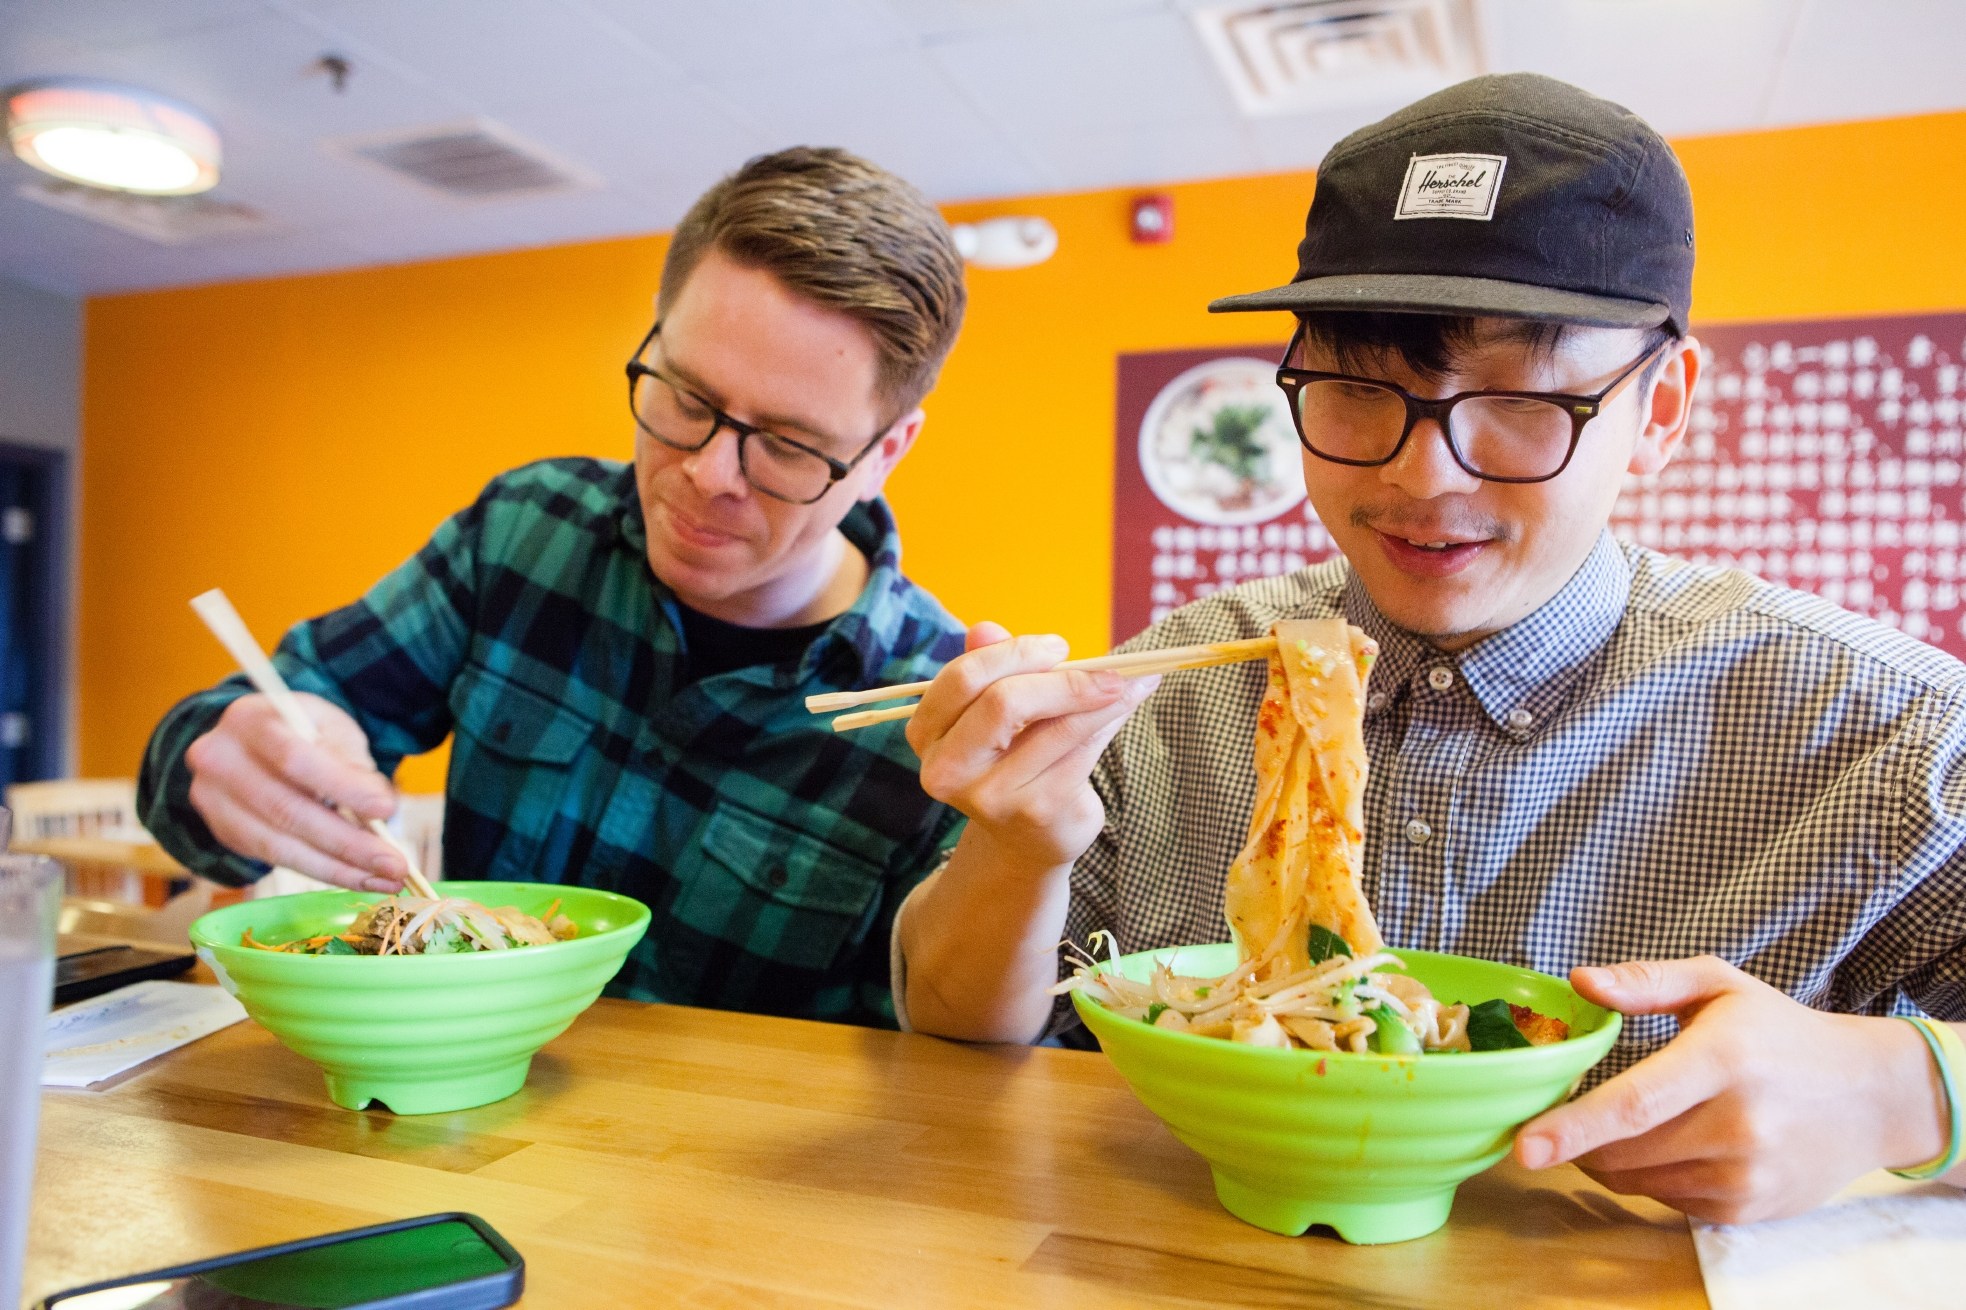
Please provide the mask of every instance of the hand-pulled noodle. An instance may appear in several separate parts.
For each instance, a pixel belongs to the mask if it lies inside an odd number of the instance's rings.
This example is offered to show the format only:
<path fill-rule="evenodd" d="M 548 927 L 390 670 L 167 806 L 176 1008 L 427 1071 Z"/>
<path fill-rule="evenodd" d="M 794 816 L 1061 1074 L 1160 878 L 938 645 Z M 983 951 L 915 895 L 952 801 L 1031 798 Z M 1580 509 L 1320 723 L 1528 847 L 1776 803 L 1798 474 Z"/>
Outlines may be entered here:
<path fill-rule="evenodd" d="M 1399 958 L 1386 952 L 1362 884 L 1363 798 L 1367 766 L 1362 730 L 1365 684 L 1378 648 L 1363 632 L 1335 619 L 1279 623 L 1253 747 L 1258 787 L 1245 845 L 1229 869 L 1223 906 L 1240 963 L 1227 975 L 1209 978 L 1176 974 L 1170 962 L 1157 964 L 1146 982 L 1132 981 L 1070 946 L 1079 966 L 1055 991 L 1077 990 L 1123 1015 L 1165 1028 L 1263 1046 L 1397 1053 L 1471 1049 L 1468 1005 L 1442 1003 L 1401 969 Z M 1102 932 L 1106 946 L 1116 959 L 1118 944 Z"/>

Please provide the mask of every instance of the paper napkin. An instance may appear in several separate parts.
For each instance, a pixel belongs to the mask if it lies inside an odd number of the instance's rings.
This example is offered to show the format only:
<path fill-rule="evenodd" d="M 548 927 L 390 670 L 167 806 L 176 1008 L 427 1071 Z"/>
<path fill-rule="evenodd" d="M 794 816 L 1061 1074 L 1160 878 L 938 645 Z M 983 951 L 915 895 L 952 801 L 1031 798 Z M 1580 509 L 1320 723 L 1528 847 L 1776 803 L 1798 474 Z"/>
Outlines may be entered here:
<path fill-rule="evenodd" d="M 1803 1307 L 1892 1307 L 1896 1310 L 1954 1310 L 1966 1304 L 1966 1192 L 1943 1183 L 1906 1181 L 1881 1172 L 1862 1178 L 1821 1208 L 1792 1218 L 1739 1226 L 1692 1223 L 1692 1233 L 1712 1310 L 1796 1310 Z"/>
<path fill-rule="evenodd" d="M 92 1000 L 49 1014 L 41 1085 L 52 1087 L 86 1087 L 248 1017 L 242 1005 L 220 987 L 151 979 L 124 987 Z"/>

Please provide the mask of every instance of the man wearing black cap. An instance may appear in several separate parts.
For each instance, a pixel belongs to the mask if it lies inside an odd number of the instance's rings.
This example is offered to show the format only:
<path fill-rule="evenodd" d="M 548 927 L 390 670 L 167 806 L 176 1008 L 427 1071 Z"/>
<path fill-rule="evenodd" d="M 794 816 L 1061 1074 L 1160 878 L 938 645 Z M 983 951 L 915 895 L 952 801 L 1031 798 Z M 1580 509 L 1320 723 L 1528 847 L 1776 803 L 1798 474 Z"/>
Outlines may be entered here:
<path fill-rule="evenodd" d="M 1228 590 L 1176 612 L 1130 644 L 1144 648 L 1259 636 L 1281 619 L 1345 617 L 1381 643 L 1368 697 L 1365 886 L 1389 946 L 1444 950 L 1569 974 L 1581 993 L 1630 1016 L 1594 1090 L 1523 1129 L 1517 1157 L 1532 1168 L 1574 1159 L 1616 1190 L 1651 1195 L 1698 1216 L 1735 1222 L 1805 1210 L 1880 1165 L 1966 1182 L 1948 1112 L 1953 1024 L 1926 1030 L 1887 1015 L 1966 1016 L 1966 666 L 1814 598 L 1615 542 L 1605 529 L 1624 478 L 1662 470 L 1685 434 L 1701 356 L 1687 330 L 1694 240 L 1689 186 L 1664 140 L 1630 113 L 1547 77 L 1478 77 L 1349 136 L 1325 158 L 1291 284 L 1213 303 L 1215 311 L 1288 310 L 1299 319 L 1278 374 L 1300 429 L 1309 499 L 1346 558 Z M 1027 1041 L 1068 1030 L 1072 1013 L 1045 993 L 1058 974 L 1057 942 L 1109 929 L 1129 951 L 1222 938 L 1222 886 L 1255 797 L 1248 756 L 1265 675 L 1259 665 L 1181 672 L 1156 683 L 1056 668 L 1064 643 L 982 626 L 925 698 L 910 727 L 926 791 L 971 816 L 958 849 L 903 907 L 895 938 L 896 1005 L 913 1028 L 966 1038 Z"/>

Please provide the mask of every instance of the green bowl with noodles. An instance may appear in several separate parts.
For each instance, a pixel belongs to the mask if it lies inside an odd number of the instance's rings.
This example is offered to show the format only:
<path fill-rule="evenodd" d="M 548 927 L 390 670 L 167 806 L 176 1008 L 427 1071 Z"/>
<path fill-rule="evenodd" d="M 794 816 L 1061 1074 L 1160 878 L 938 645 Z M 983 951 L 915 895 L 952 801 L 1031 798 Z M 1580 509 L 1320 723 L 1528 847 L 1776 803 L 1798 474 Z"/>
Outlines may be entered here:
<path fill-rule="evenodd" d="M 254 949 L 241 944 L 248 929 L 257 942 L 278 944 L 346 930 L 361 908 L 384 898 L 375 893 L 327 891 L 251 900 L 209 912 L 191 925 L 190 936 L 198 954 L 253 1018 L 293 1051 L 322 1067 L 331 1100 L 353 1110 L 379 1101 L 397 1114 L 425 1114 L 464 1109 L 502 1099 L 523 1086 L 534 1054 L 571 1024 L 611 980 L 650 922 L 648 907 L 630 898 L 594 889 L 547 883 L 439 882 L 440 895 L 471 899 L 489 907 L 512 906 L 541 918 L 554 901 L 579 930 L 571 940 L 499 950 L 437 955 L 309 955 Z"/>
<path fill-rule="evenodd" d="M 1566 1099 L 1589 1069 L 1607 1054 L 1621 1029 L 1621 1015 L 1585 1001 L 1562 979 L 1513 966 L 1419 950 L 1395 950 L 1409 972 L 1446 1003 L 1505 1000 L 1566 1022 L 1567 1040 L 1515 1049 L 1404 1055 L 1264 1048 L 1160 1028 L 1113 1012 L 1082 992 L 1072 994 L 1078 1013 L 1140 1100 L 1210 1164 L 1218 1198 L 1231 1213 L 1260 1228 L 1292 1237 L 1323 1224 L 1352 1244 L 1388 1243 L 1426 1236 L 1446 1223 L 1458 1183 L 1501 1160 L 1521 1124 Z M 1195 976 L 1225 975 L 1237 965 L 1235 946 L 1226 943 L 1139 952 L 1104 966 L 1146 982 L 1155 964 L 1177 958 L 1180 973 Z"/>

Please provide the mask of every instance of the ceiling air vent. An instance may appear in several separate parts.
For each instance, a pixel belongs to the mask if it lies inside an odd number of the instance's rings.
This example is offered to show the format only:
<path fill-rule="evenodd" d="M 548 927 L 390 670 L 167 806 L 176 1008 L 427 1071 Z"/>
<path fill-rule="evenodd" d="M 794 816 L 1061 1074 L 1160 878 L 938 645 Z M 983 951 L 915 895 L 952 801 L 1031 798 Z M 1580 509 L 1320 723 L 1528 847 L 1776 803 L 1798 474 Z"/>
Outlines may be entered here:
<path fill-rule="evenodd" d="M 488 123 L 472 122 L 327 143 L 333 151 L 368 161 L 456 199 L 476 200 L 538 194 L 596 186 L 599 180 Z"/>
<path fill-rule="evenodd" d="M 95 221 L 148 240 L 167 245 L 185 245 L 231 237 L 259 235 L 276 229 L 263 214 L 246 206 L 218 199 L 209 192 L 189 195 L 151 195 L 107 190 L 50 177 L 31 180 L 17 188 L 18 195 L 40 204 Z"/>
<path fill-rule="evenodd" d="M 1271 116 L 1366 102 L 1414 99 L 1481 71 L 1469 0 L 1279 0 L 1272 3 L 1204 6 L 1191 12 L 1195 25 L 1246 116 Z"/>

